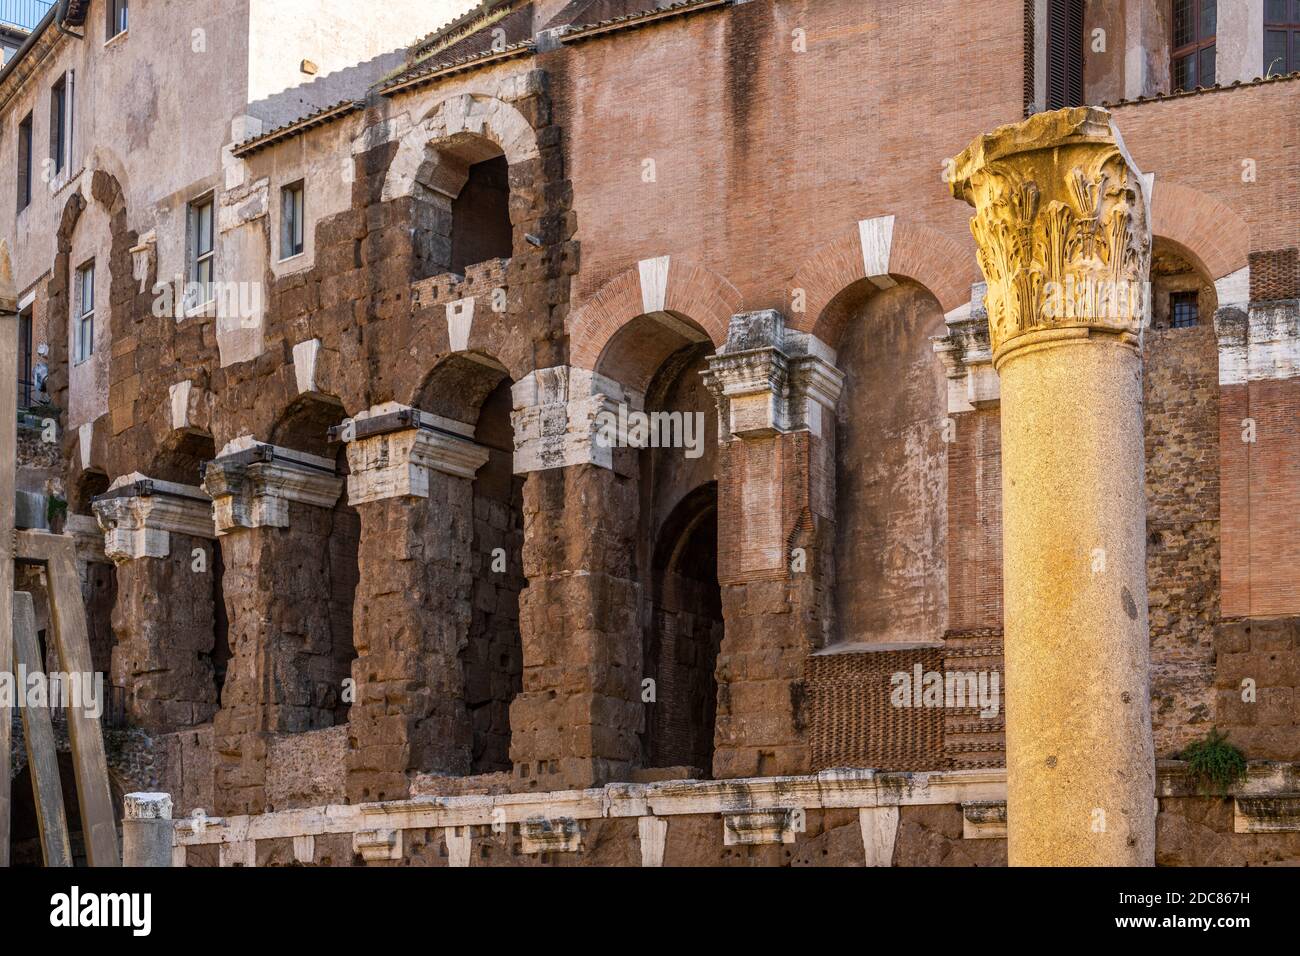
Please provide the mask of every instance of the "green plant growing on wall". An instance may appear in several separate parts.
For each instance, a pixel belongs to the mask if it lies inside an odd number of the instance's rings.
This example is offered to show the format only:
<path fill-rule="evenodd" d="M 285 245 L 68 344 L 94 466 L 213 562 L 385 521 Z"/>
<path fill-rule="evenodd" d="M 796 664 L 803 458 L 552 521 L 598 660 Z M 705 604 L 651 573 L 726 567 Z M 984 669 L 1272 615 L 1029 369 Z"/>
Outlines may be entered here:
<path fill-rule="evenodd" d="M 1230 787 L 1244 779 L 1247 771 L 1247 763 L 1243 752 L 1227 741 L 1227 734 L 1221 733 L 1213 726 L 1206 737 L 1194 742 L 1184 749 L 1181 758 L 1188 763 L 1188 770 L 1201 793 L 1212 792 L 1225 796 Z"/>

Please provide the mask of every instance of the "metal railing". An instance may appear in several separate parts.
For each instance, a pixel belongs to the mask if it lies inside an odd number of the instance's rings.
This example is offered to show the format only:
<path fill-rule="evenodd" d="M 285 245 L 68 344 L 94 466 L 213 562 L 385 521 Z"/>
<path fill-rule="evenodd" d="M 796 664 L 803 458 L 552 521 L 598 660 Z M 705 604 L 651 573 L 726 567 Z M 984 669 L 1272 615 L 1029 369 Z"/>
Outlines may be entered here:
<path fill-rule="evenodd" d="M 36 26 L 54 4 L 52 0 L 0 0 L 0 24 L 15 26 L 25 30 L 30 31 Z"/>

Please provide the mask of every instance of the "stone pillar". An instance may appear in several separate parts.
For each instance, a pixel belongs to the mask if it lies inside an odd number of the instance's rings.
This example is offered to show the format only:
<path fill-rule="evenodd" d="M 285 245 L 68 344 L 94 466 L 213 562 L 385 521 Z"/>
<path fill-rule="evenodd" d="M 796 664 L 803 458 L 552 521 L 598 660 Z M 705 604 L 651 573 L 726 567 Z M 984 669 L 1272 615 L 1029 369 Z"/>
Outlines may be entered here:
<path fill-rule="evenodd" d="M 352 803 L 409 797 L 411 775 L 418 771 L 460 775 L 470 774 L 472 736 L 460 652 L 470 634 L 473 580 L 473 478 L 490 457 L 487 449 L 473 442 L 474 427 L 391 403 L 360 414 L 341 434 L 347 444 L 349 502 L 360 514 L 359 583 L 354 606 L 354 638 L 358 656 L 352 667 L 357 693 L 350 715 L 347 792 Z"/>
<path fill-rule="evenodd" d="M 171 867 L 175 825 L 172 819 L 173 806 L 170 795 L 165 793 L 132 793 L 124 796 L 124 817 L 122 823 L 123 853 L 123 866 L 130 868 L 139 867 Z"/>
<path fill-rule="evenodd" d="M 1141 334 L 1149 309 L 1146 287 L 1151 244 L 1145 185 L 1104 109 L 1077 108 L 1041 114 L 977 139 L 955 162 L 953 194 L 976 207 L 972 227 L 985 279 L 993 361 L 1001 386 L 1009 861 L 1013 865 L 1154 865 L 1154 766 L 1149 700 Z"/>
<path fill-rule="evenodd" d="M 809 759 L 803 708 L 805 663 L 810 653 L 823 644 L 829 622 L 824 611 L 833 557 L 835 408 L 844 380 L 829 349 L 813 337 L 786 330 L 780 313 L 766 311 L 733 316 L 725 346 L 711 360 L 705 379 L 719 407 L 719 571 L 725 627 L 717 668 L 719 690 L 713 773 L 718 778 L 807 772 Z"/>
<path fill-rule="evenodd" d="M 116 641 L 111 654 L 111 684 L 123 688 L 130 721 L 152 732 L 166 732 L 207 722 L 217 710 L 218 696 L 212 662 L 215 634 L 212 542 L 215 536 L 210 499 L 200 488 L 130 475 L 121 477 L 92 505 L 103 533 L 103 552 L 117 567 L 117 595 L 111 618 Z"/>
<path fill-rule="evenodd" d="M 218 813 L 262 812 L 265 806 L 265 764 L 268 732 L 296 732 L 333 726 L 344 688 L 338 674 L 338 657 L 352 648 L 336 647 L 332 609 L 330 533 L 343 484 L 333 460 L 240 438 L 226 446 L 205 471 L 204 488 L 211 497 L 224 560 L 224 587 L 231 653 L 220 709 L 214 720 Z"/>
<path fill-rule="evenodd" d="M 535 371 L 514 385 L 515 474 L 528 474 L 524 490 L 524 571 L 529 585 L 520 597 L 520 623 L 524 660 L 523 689 L 510 707 L 511 757 L 518 778 L 532 790 L 560 790 L 624 780 L 639 755 L 644 708 L 640 700 L 641 636 L 638 618 L 641 596 L 635 568 L 638 481 L 629 450 L 604 447 L 595 439 L 597 414 L 617 402 L 636 403 L 617 383 L 587 370 L 559 367 Z"/>

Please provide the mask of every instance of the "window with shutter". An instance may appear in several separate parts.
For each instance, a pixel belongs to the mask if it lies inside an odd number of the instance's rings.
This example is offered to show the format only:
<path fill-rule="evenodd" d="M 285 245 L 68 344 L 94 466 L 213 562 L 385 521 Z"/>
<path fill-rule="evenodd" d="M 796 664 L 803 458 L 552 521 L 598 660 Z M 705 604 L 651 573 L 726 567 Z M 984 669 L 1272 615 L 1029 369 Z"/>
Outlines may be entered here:
<path fill-rule="evenodd" d="M 1083 24 L 1084 0 L 1048 0 L 1046 34 L 1046 109 L 1050 110 L 1083 105 L 1083 57 L 1084 51 Z"/>
<path fill-rule="evenodd" d="M 32 116 L 30 112 L 21 122 L 18 127 L 17 156 L 17 208 L 20 213 L 31 203 L 32 156 L 33 134 Z"/>

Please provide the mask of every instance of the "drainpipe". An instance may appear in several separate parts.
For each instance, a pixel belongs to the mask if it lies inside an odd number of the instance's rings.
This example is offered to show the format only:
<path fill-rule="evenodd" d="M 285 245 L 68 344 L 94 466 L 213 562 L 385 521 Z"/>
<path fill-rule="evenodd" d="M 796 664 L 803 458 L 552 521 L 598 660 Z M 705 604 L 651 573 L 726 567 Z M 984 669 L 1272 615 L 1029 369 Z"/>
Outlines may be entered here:
<path fill-rule="evenodd" d="M 84 39 L 84 35 L 73 32 L 68 29 L 64 26 L 64 22 L 68 0 L 58 0 L 55 9 L 55 17 L 54 24 L 61 34 L 78 39 Z"/>

